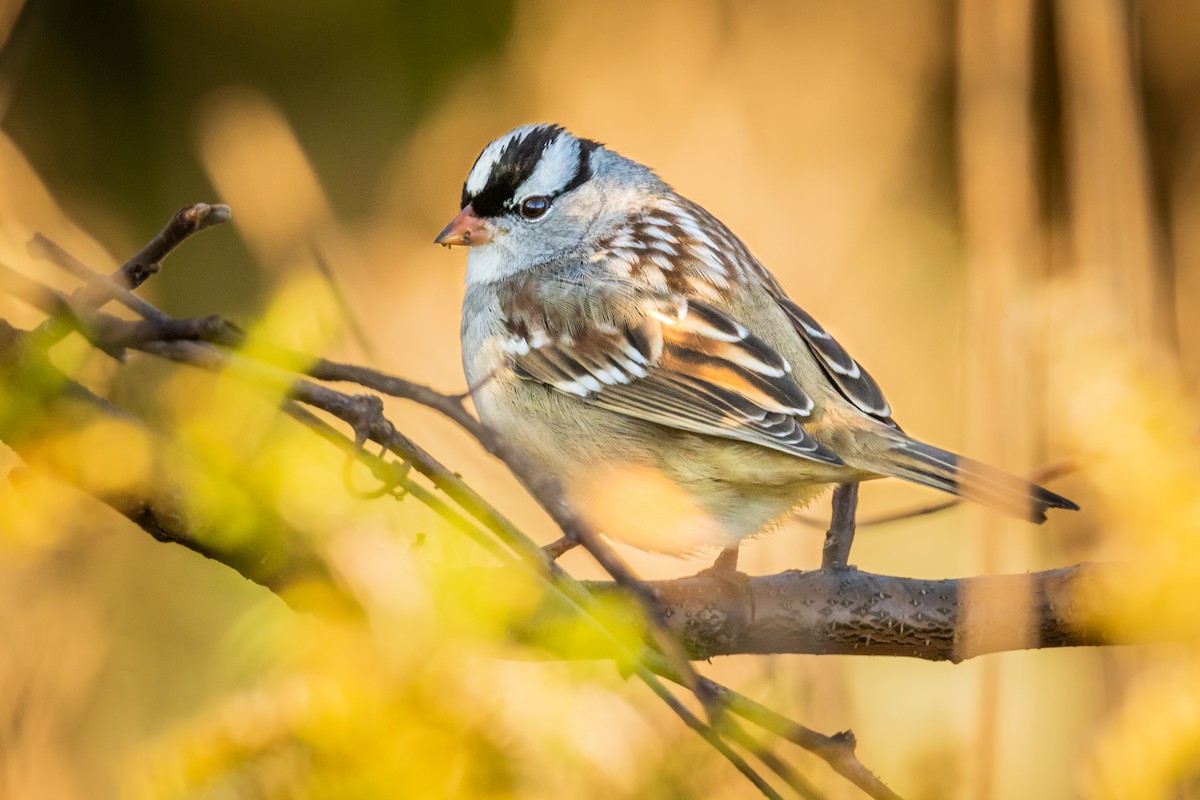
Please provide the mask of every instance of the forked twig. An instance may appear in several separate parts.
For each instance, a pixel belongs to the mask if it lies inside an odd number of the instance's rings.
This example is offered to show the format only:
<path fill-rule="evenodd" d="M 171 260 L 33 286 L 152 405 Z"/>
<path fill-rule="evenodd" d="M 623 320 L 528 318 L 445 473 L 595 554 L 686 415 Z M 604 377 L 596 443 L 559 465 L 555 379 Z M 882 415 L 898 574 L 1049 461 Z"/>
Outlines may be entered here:
<path fill-rule="evenodd" d="M 160 232 L 123 265 L 107 276 L 107 281 L 89 280 L 71 295 L 70 304 L 77 308 L 101 308 L 112 298 L 114 288 L 133 290 L 159 271 L 162 260 L 191 235 L 229 220 L 231 213 L 228 205 L 197 203 L 178 210 Z M 39 232 L 30 243 L 30 249 L 36 255 L 44 255 L 64 266 L 69 262 L 82 266 L 75 258 Z M 34 332 L 40 346 L 47 347 L 59 342 L 72 328 L 59 322 L 55 316 L 51 316 Z"/>

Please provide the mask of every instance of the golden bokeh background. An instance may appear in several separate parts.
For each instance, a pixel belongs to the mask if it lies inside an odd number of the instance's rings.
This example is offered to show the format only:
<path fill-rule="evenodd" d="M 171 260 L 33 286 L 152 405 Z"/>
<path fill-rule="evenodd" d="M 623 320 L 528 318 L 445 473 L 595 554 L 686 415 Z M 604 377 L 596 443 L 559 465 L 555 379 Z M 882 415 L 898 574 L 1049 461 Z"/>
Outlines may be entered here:
<path fill-rule="evenodd" d="M 701 666 L 715 677 L 823 732 L 854 728 L 862 760 L 906 798 L 1200 797 L 1200 656 L 1195 595 L 1200 568 L 1200 451 L 1195 420 L 1200 340 L 1200 9 L 1185 0 L 610 2 L 276 3 L 265 0 L 0 0 L 0 261 L 61 288 L 73 284 L 26 247 L 35 231 L 53 238 L 97 269 L 113 269 L 184 203 L 228 202 L 234 221 L 186 244 L 142 292 L 175 316 L 223 314 L 278 343 L 372 366 L 450 391 L 463 388 L 457 330 L 465 259 L 430 242 L 455 210 L 463 176 L 486 141 L 520 123 L 554 120 L 644 163 L 723 220 L 880 381 L 906 431 L 1019 472 L 1071 456 L 1085 468 L 1054 486 L 1085 506 L 1038 529 L 968 507 L 861 531 L 851 560 L 864 570 L 926 578 L 1029 571 L 1094 559 L 1130 562 L 1130 580 L 1091 600 L 1107 625 L 1174 645 L 998 654 L 955 665 L 892 658 L 737 656 Z M 0 530 L 0 798 L 187 797 L 749 797 L 752 788 L 637 685 L 624 683 L 610 665 L 540 663 L 503 643 L 503 621 L 528 603 L 526 586 L 470 600 L 455 570 L 488 560 L 416 503 L 357 502 L 344 492 L 337 455 L 232 381 L 136 357 L 119 366 L 74 337 L 54 350 L 57 364 L 198 454 L 211 507 L 227 509 L 231 537 L 257 512 L 228 511 L 232 487 L 314 536 L 369 609 L 367 632 L 291 614 L 278 599 L 218 564 L 154 540 L 103 506 L 38 475 L 1 447 Z M 444 418 L 395 401 L 390 417 L 543 543 L 554 528 L 508 473 Z M 153 477 L 122 430 L 97 429 L 63 443 L 98 480 L 134 487 Z M 742 567 L 751 574 L 818 566 L 822 533 L 796 522 L 743 548 Z M 932 493 L 888 480 L 863 489 L 863 515 L 934 501 Z M 705 564 L 620 550 L 645 577 L 687 575 Z M 818 760 L 796 756 L 805 773 L 833 799 L 859 795 Z M 29 328 L 39 315 L 0 295 L 0 317 Z M 586 556 L 571 552 L 562 563 L 578 577 L 600 576 Z M 326 261 L 362 338 L 317 262 Z"/>

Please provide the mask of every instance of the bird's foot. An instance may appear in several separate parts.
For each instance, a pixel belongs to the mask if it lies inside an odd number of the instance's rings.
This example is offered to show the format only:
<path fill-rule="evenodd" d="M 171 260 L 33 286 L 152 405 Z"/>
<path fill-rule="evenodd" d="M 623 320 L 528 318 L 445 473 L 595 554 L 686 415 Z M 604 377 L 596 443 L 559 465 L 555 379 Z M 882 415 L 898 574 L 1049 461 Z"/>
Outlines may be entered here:
<path fill-rule="evenodd" d="M 577 546 L 578 543 L 566 536 L 564 536 L 546 545 L 542 548 L 551 561 L 555 561 L 564 554 Z"/>
<path fill-rule="evenodd" d="M 739 549 L 736 545 L 733 547 L 728 547 L 722 550 L 712 565 L 702 572 L 709 573 L 736 573 L 738 565 Z"/>
<path fill-rule="evenodd" d="M 742 587 L 749 577 L 738 570 L 738 550 L 737 546 L 723 550 L 711 566 L 697 573 L 695 577 L 706 577 L 715 580 L 724 585 L 732 587 Z"/>

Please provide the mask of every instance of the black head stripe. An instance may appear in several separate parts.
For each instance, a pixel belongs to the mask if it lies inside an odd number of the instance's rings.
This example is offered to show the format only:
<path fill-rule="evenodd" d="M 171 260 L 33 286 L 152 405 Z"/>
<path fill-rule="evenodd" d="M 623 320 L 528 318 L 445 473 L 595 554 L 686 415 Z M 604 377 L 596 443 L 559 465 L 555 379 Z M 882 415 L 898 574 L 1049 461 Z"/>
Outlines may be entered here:
<path fill-rule="evenodd" d="M 484 217 L 494 217 L 512 211 L 509 206 L 517 189 L 531 177 L 546 149 L 566 132 L 560 125 L 545 125 L 536 127 L 519 137 L 515 137 L 506 144 L 490 173 L 483 189 L 472 197 L 464 186 L 462 196 L 462 207 L 470 203 L 478 215 Z M 570 182 L 555 196 L 576 188 L 590 177 L 590 155 L 600 145 L 594 141 L 581 139 L 579 164 Z"/>
<path fill-rule="evenodd" d="M 569 192 L 578 187 L 591 177 L 591 154 L 601 146 L 598 142 L 588 139 L 579 139 L 580 151 L 579 164 L 575 175 L 564 187 L 561 193 Z"/>
<path fill-rule="evenodd" d="M 556 125 L 538 126 L 522 136 L 513 138 L 505 146 L 490 173 L 485 188 L 473 197 L 469 197 L 464 186 L 464 207 L 469 201 L 478 215 L 488 217 L 497 216 L 505 211 L 505 202 L 511 200 L 517 188 L 531 176 L 547 146 L 557 140 L 563 129 Z"/>

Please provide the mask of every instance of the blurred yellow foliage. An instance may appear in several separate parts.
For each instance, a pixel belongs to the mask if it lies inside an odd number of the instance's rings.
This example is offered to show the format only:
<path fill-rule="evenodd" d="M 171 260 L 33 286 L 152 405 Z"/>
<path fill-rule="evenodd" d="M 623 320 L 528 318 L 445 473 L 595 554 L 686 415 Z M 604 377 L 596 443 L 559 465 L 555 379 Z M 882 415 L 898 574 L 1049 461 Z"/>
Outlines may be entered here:
<path fill-rule="evenodd" d="M 1081 774 L 1087 797 L 1144 799 L 1183 796 L 1198 778 L 1197 759 L 1200 749 L 1200 617 L 1196 613 L 1196 592 L 1200 582 L 1200 435 L 1194 416 L 1195 401 L 1186 394 L 1172 359 L 1132 331 L 1122 309 L 1083 285 L 1067 284 L 1052 298 L 1060 324 L 1053 351 L 1051 391 L 1065 400 L 1056 419 L 1077 452 L 1086 453 L 1084 477 L 1091 488 L 1104 534 L 1096 549 L 1096 557 L 1122 564 L 1119 576 L 1103 584 L 1098 595 L 1079 599 L 1092 607 L 1097 625 L 1132 639 L 1175 644 L 1157 645 L 1140 654 L 1116 713 L 1104 725 Z"/>
<path fill-rule="evenodd" d="M 429 242 L 455 208 L 463 175 L 485 141 L 521 122 L 556 120 L 644 162 L 728 223 L 775 274 L 881 380 L 906 430 L 954 448 L 965 438 L 964 378 L 995 368 L 968 345 L 970 277 L 956 180 L 956 12 L 942 2 L 518 2 L 494 52 L 442 75 L 412 119 L 380 116 L 389 98 L 367 97 L 353 117 L 337 116 L 345 73 L 319 84 L 329 22 L 406 4 L 212 4 L 142 0 L 125 6 L 150 55 L 120 76 L 150 99 L 113 107 L 117 128 L 130 137 L 165 129 L 175 111 L 165 98 L 187 91 L 210 66 L 222 87 L 186 108 L 199 178 L 142 152 L 131 172 L 157 222 L 184 200 L 226 201 L 253 264 L 206 259 L 228 233 L 208 233 L 174 257 L 193 271 L 177 284 L 174 262 L 142 292 L 185 307 L 199 285 L 220 301 L 199 314 L 254 306 L 248 348 L 272 344 L 362 362 L 337 295 L 315 267 L 315 251 L 326 257 L 382 368 L 444 388 L 462 387 L 457 327 L 463 264 Z M 339 612 L 328 586 L 293 586 L 331 619 L 294 614 L 226 569 L 151 539 L 81 493 L 27 470 L 0 487 L 0 797 L 258 798 L 747 797 L 742 778 L 609 664 L 551 662 L 534 646 L 512 643 L 509 628 L 545 598 L 536 581 L 518 571 L 496 577 L 491 558 L 414 500 L 358 500 L 345 489 L 343 456 L 278 411 L 283 385 L 250 387 L 243 378 L 276 373 L 240 362 L 217 374 L 132 360 L 115 366 L 72 337 L 52 352 L 58 367 L 152 422 L 149 430 L 96 421 L 40 440 L 40 457 L 70 464 L 79 482 L 97 492 L 132 492 L 167 475 L 187 489 L 179 512 L 213 521 L 212 540 L 244 541 L 280 519 L 314 546 L 364 609 L 361 618 Z M 1024 209 L 1046 241 L 1021 243 L 1045 269 L 994 317 L 1022 331 L 1033 352 L 1009 353 L 1040 412 L 989 421 L 1002 441 L 1016 423 L 1046 430 L 1052 455 L 1081 454 L 1087 467 L 1064 488 L 1086 511 L 1040 529 L 1004 528 L 1004 569 L 1029 570 L 1086 558 L 1125 563 L 1125 578 L 1090 598 L 1097 624 L 1163 644 L 1128 653 L 1050 651 L 986 657 L 1002 667 L 993 719 L 980 709 L 985 667 L 852 658 L 748 657 L 721 659 L 704 669 L 820 730 L 856 729 L 862 759 L 908 798 L 1198 798 L 1200 659 L 1195 593 L 1200 580 L 1200 452 L 1195 421 L 1200 264 L 1200 115 L 1152 107 L 1183 155 L 1161 170 L 1163 214 L 1144 198 L 1145 154 L 1106 149 L 1108 125 L 1089 123 L 1100 157 L 1063 146 L 1089 198 L 1087 224 L 1074 228 L 1053 209 Z M 73 175 L 26 135 L 0 133 L 0 261 L 62 288 L 75 284 L 26 249 L 39 230 L 100 271 L 142 243 L 103 194 L 60 190 L 67 214 L 45 183 L 72 186 Z M 866 570 L 939 578 L 981 571 L 976 538 L 955 512 L 860 533 L 853 560 Z M 508 474 L 446 421 L 398 402 L 388 415 L 539 540 L 556 532 Z M 1200 73 L 1184 12 L 1153 4 L 1144 21 L 1146 85 L 1178 104 Z M 1155 296 L 1154 234 L 1139 217 L 1137 242 L 1106 240 L 1132 212 L 1152 216 L 1173 249 L 1179 348 L 1144 330 L 1147 308 L 1122 309 L 1121 285 L 1144 307 Z M 744 548 L 741 564 L 751 573 L 816 566 L 820 535 L 789 526 Z M 379 55 L 401 31 L 361 30 L 347 72 L 389 86 L 423 81 Z M 245 43 L 299 89 L 285 100 L 230 67 Z M 447 5 L 434 28 L 447 39 L 479 32 L 486 9 Z M 96 162 L 114 145 L 66 113 L 51 123 Z M 925 496 L 889 481 L 864 490 L 865 512 L 919 502 Z M 703 564 L 622 550 L 640 573 L 655 577 L 690 573 Z M 831 799 L 859 795 L 810 759 L 798 763 Z M 35 326 L 36 313 L 0 295 L 0 318 Z M 341 173 L 372 144 L 370 182 Z M 596 566 L 574 552 L 562 562 L 574 575 L 598 577 Z M 1114 173 L 1141 187 L 1136 193 L 1102 190 Z M 21 4 L 0 5 L 0 43 Z M 261 280 L 266 299 L 242 297 L 247 275 Z M 1058 88 L 1039 85 L 1026 102 L 1034 110 Z M 0 386 L 0 414 L 25 414 Z M 563 650 L 590 632 L 555 631 Z M 349 482 L 366 491 L 376 479 L 356 468 Z M 63 107 L 84 113 L 86 99 L 64 93 Z M 988 181 L 1023 177 L 997 165 Z M 181 68 L 184 79 L 159 78 L 166 64 Z M 0 116 L 15 88 L 1 83 Z M 0 472 L 21 464 L 4 449 Z M 999 350 L 1019 340 L 997 329 Z"/>

